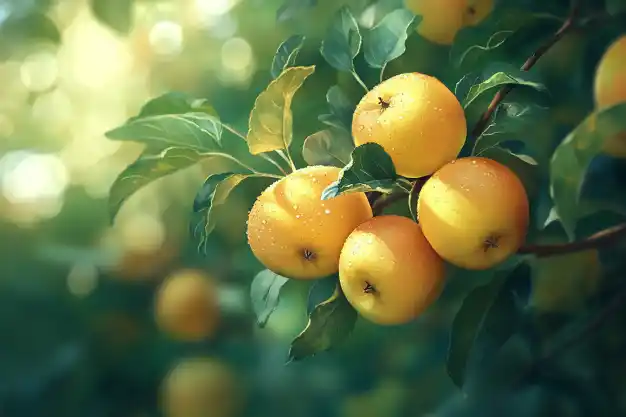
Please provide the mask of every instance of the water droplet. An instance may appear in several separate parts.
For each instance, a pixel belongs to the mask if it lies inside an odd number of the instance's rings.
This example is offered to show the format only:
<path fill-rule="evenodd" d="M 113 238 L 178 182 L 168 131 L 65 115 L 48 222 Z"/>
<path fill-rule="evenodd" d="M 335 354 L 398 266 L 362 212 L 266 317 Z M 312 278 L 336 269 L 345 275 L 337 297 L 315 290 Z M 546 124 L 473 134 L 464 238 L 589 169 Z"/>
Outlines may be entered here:
<path fill-rule="evenodd" d="M 298 209 L 298 205 L 297 204 L 293 204 L 293 206 L 292 206 L 294 210 L 297 210 Z"/>
<path fill-rule="evenodd" d="M 324 213 L 328 215 L 329 214 L 331 213 L 330 209 L 326 209 L 325 208 Z"/>
<path fill-rule="evenodd" d="M 365 128 L 365 126 L 364 125 L 360 125 L 358 128 L 359 131 L 363 131 Z"/>
<path fill-rule="evenodd" d="M 296 219 L 300 219 L 301 217 L 300 213 L 299 215 L 298 213 L 295 217 Z"/>
<path fill-rule="evenodd" d="M 266 220 L 262 220 L 262 224 L 266 224 L 268 222 Z"/>
<path fill-rule="evenodd" d="M 371 237 L 369 237 L 367 241 L 368 244 L 372 244 L 373 242 L 373 238 Z"/>

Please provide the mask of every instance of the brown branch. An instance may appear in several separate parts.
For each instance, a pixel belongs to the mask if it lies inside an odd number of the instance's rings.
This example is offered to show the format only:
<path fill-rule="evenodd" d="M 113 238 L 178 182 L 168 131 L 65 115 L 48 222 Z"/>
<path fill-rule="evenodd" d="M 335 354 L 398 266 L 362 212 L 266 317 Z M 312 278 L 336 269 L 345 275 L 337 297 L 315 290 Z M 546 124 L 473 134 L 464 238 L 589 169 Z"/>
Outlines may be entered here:
<path fill-rule="evenodd" d="M 582 240 L 569 243 L 559 244 L 535 245 L 529 245 L 523 247 L 517 252 L 521 254 L 534 254 L 538 257 L 547 257 L 557 255 L 561 255 L 590 249 L 608 246 L 617 242 L 622 239 L 626 238 L 626 222 L 603 230 L 588 237 Z"/>
<path fill-rule="evenodd" d="M 405 192 L 395 192 L 390 194 L 386 194 L 376 199 L 372 205 L 372 210 L 375 216 L 380 215 L 384 209 L 395 202 L 407 197 L 409 195 Z"/>
<path fill-rule="evenodd" d="M 574 1 L 569 16 L 562 25 L 548 41 L 537 49 L 525 62 L 521 67 L 521 71 L 529 71 L 547 51 L 548 51 L 571 30 L 575 27 L 575 19 L 577 18 L 580 6 L 578 1 Z M 514 89 L 515 85 L 509 84 L 501 88 L 496 94 L 489 105 L 487 109 L 481 116 L 472 131 L 472 137 L 477 138 L 485 130 L 491 118 L 498 107 L 510 92 Z"/>

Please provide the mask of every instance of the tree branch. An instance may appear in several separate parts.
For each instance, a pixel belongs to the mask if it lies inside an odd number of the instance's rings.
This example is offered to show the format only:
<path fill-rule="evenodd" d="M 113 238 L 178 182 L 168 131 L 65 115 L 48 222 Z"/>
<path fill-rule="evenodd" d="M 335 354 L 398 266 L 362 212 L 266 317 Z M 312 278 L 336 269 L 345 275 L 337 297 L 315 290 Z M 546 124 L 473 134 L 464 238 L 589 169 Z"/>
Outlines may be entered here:
<path fill-rule="evenodd" d="M 622 239 L 626 238 L 626 222 L 610 228 L 605 229 L 582 240 L 563 244 L 533 245 L 524 246 L 517 252 L 521 254 L 534 254 L 538 257 L 547 257 L 557 255 L 561 255 L 596 248 L 608 246 Z"/>
<path fill-rule="evenodd" d="M 548 51 L 571 30 L 575 27 L 575 21 L 579 12 L 580 6 L 578 1 L 574 1 L 569 15 L 563 24 L 547 42 L 539 47 L 525 62 L 521 67 L 521 71 L 529 71 L 547 51 Z M 483 133 L 495 111 L 510 92 L 514 89 L 515 85 L 509 84 L 500 89 L 493 98 L 487 109 L 481 116 L 472 131 L 472 135 L 475 139 Z"/>

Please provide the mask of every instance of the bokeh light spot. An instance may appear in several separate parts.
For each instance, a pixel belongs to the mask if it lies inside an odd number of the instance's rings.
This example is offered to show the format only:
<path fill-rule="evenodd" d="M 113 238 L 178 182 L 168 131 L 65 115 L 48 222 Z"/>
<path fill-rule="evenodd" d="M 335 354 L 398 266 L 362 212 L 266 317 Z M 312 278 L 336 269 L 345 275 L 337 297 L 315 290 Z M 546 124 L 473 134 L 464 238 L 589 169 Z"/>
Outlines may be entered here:
<path fill-rule="evenodd" d="M 171 21 L 160 21 L 155 24 L 150 31 L 149 36 L 149 42 L 154 52 L 159 55 L 170 56 L 179 54 L 183 50 L 184 37 L 182 27 L 178 23 Z"/>
<path fill-rule="evenodd" d="M 34 92 L 40 92 L 50 89 L 56 82 L 59 74 L 57 58 L 55 54 L 49 51 L 39 51 L 27 56 L 20 67 L 20 77 L 22 82 L 27 89 Z"/>

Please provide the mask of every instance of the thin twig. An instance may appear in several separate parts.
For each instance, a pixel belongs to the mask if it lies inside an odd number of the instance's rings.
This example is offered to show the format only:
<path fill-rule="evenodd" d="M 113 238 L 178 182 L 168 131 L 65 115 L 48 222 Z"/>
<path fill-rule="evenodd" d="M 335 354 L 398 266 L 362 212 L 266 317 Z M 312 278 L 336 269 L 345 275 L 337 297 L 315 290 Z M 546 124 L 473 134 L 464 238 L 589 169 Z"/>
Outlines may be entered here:
<path fill-rule="evenodd" d="M 409 195 L 405 192 L 393 192 L 395 193 L 385 194 L 374 201 L 372 205 L 372 210 L 375 216 L 381 214 L 384 209 L 395 202 L 407 197 Z"/>
<path fill-rule="evenodd" d="M 524 254 L 534 254 L 538 257 L 547 257 L 557 255 L 561 255 L 596 248 L 609 246 L 617 242 L 622 239 L 626 238 L 626 222 L 603 230 L 592 235 L 585 239 L 573 242 L 561 244 L 531 245 L 524 246 L 517 253 Z"/>
<path fill-rule="evenodd" d="M 529 71 L 547 51 L 548 51 L 571 30 L 575 27 L 575 21 L 579 12 L 580 6 L 578 1 L 574 1 L 570 14 L 563 24 L 548 41 L 537 49 L 525 62 L 520 69 L 523 71 Z M 472 136 L 476 139 L 485 129 L 497 108 L 510 92 L 514 89 L 515 85 L 509 83 L 498 91 L 492 100 L 487 109 L 481 116 L 472 131 Z"/>

